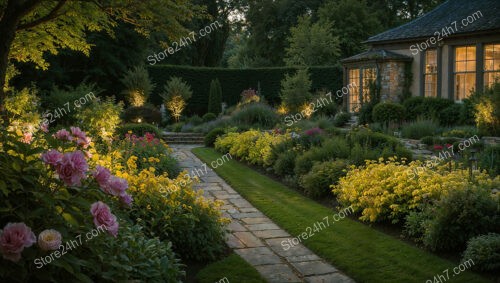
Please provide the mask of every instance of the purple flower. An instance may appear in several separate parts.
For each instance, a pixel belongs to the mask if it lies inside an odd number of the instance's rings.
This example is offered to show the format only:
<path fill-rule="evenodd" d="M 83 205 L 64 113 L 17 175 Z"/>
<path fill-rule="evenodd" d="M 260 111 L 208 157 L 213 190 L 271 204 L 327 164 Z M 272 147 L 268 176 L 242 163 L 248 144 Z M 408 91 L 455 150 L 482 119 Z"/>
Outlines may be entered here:
<path fill-rule="evenodd" d="M 111 176 L 111 172 L 106 168 L 99 165 L 98 165 L 93 173 L 93 175 L 96 180 L 101 188 L 101 189 L 105 190 L 106 187 L 109 179 Z"/>
<path fill-rule="evenodd" d="M 60 129 L 62 130 L 57 131 L 54 135 L 55 138 L 63 141 L 71 141 L 72 139 L 72 138 L 69 132 L 65 129 Z"/>
<path fill-rule="evenodd" d="M 96 227 L 104 226 L 108 233 L 116 237 L 118 232 L 119 226 L 116 216 L 111 213 L 109 206 L 107 206 L 104 202 L 99 201 L 92 204 L 90 210 L 93 217 L 93 221 Z"/>
<path fill-rule="evenodd" d="M 81 151 L 74 151 L 76 152 L 66 153 L 64 155 L 56 167 L 56 171 L 59 176 L 59 178 L 65 182 L 65 184 L 70 186 L 81 185 L 81 179 L 85 178 L 85 175 L 88 170 L 88 165 L 84 156 Z"/>
<path fill-rule="evenodd" d="M 126 193 L 125 192 L 128 187 L 128 183 L 125 179 L 114 176 L 111 176 L 108 181 L 106 187 L 108 193 L 115 196 L 121 196 Z"/>
<path fill-rule="evenodd" d="M 43 162 L 52 166 L 57 166 L 63 157 L 63 154 L 56 150 L 52 149 L 47 152 L 43 154 L 42 153 L 42 158 Z"/>
<path fill-rule="evenodd" d="M 126 193 L 125 193 L 121 195 L 120 194 L 120 198 L 121 202 L 129 207 L 131 207 L 131 205 L 133 201 L 132 196 Z"/>
<path fill-rule="evenodd" d="M 5 259 L 15 262 L 19 261 L 21 258 L 21 254 L 25 247 L 29 247 L 35 243 L 36 243 L 36 237 L 29 227 L 22 223 L 8 223 L 0 234 L 0 251 Z"/>
<path fill-rule="evenodd" d="M 324 132 L 323 131 L 323 130 L 317 127 L 315 128 L 313 128 L 305 131 L 305 134 L 309 136 L 313 136 L 318 135 Z"/>

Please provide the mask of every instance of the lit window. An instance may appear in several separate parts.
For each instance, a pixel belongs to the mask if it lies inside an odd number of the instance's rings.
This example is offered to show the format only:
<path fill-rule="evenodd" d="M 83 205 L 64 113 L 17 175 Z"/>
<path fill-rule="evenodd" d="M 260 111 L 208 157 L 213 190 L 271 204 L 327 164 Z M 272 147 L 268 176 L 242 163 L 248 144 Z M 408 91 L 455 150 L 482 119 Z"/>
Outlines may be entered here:
<path fill-rule="evenodd" d="M 488 44 L 490 45 L 485 45 L 484 50 L 484 87 L 490 87 L 495 83 L 495 79 L 500 81 L 500 44 Z"/>
<path fill-rule="evenodd" d="M 355 112 L 359 109 L 360 105 L 359 96 L 360 76 L 360 72 L 358 68 L 354 69 L 349 69 L 349 79 L 348 77 L 349 84 L 354 86 L 356 87 L 349 88 L 349 111 L 351 112 Z"/>
<path fill-rule="evenodd" d="M 425 52 L 425 59 L 424 82 L 424 93 L 425 97 L 437 97 L 437 53 L 436 49 L 432 49 Z"/>
<path fill-rule="evenodd" d="M 463 47 L 457 47 L 455 50 L 455 100 L 459 101 L 464 99 L 468 97 L 475 87 L 476 81 L 476 50 L 475 46 L 465 46 Z"/>
<path fill-rule="evenodd" d="M 362 97 L 363 101 L 361 102 L 365 103 L 369 101 L 370 96 L 369 95 L 370 91 L 370 87 L 373 82 L 375 82 L 376 78 L 376 69 L 374 68 L 364 68 L 363 71 L 363 77 L 362 75 L 363 83 L 363 93 Z"/>

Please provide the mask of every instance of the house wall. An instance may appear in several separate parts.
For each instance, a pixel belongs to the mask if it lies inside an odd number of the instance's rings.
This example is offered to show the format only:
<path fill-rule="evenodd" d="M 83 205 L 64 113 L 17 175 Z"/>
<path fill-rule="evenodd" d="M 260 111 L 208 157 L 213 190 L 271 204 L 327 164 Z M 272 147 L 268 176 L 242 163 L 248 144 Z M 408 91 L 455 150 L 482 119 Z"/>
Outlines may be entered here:
<path fill-rule="evenodd" d="M 404 82 L 404 78 L 405 62 L 390 61 L 382 63 L 380 68 L 381 88 L 381 100 L 388 100 L 396 102 L 398 101 L 398 96 L 403 93 Z"/>

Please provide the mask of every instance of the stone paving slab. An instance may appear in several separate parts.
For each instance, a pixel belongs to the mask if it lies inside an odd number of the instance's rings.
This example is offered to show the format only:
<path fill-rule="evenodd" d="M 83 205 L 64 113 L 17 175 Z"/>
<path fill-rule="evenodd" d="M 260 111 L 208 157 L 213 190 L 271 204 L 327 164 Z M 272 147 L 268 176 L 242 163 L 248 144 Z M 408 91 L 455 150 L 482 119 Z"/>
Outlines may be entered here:
<path fill-rule="evenodd" d="M 285 246 L 280 243 L 291 240 L 291 235 L 282 229 L 266 216 L 258 210 L 249 202 L 242 197 L 211 169 L 206 172 L 203 163 L 191 151 L 196 145 L 170 145 L 174 151 L 173 155 L 179 162 L 180 167 L 185 169 L 189 172 L 203 170 L 203 174 L 200 175 L 200 183 L 193 185 L 196 190 L 203 190 L 208 199 L 221 200 L 224 204 L 221 209 L 224 216 L 232 220 L 227 227 L 226 244 L 246 261 L 257 269 L 260 274 L 269 282 L 273 283 L 298 282 L 323 283 L 355 283 L 353 280 L 341 273 L 334 267 L 324 261 L 300 243 L 285 250 Z"/>

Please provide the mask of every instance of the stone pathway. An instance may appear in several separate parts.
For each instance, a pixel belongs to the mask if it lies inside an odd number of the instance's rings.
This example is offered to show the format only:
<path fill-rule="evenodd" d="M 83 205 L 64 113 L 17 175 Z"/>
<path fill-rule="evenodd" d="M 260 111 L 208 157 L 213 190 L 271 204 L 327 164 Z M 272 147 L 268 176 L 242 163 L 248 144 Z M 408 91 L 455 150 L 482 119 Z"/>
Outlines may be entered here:
<path fill-rule="evenodd" d="M 179 162 L 181 167 L 192 174 L 192 170 L 198 170 L 201 182 L 194 187 L 203 190 L 206 197 L 213 200 L 222 200 L 225 204 L 222 208 L 225 217 L 230 218 L 231 222 L 228 227 L 229 231 L 226 240 L 228 246 L 259 271 L 266 280 L 271 283 L 292 282 L 333 283 L 350 283 L 354 281 L 320 258 L 311 251 L 301 244 L 292 247 L 285 251 L 280 243 L 292 237 L 247 201 L 234 190 L 208 166 L 207 174 L 205 173 L 203 163 L 191 151 L 196 145 L 170 145 L 174 150 L 173 154 Z"/>

